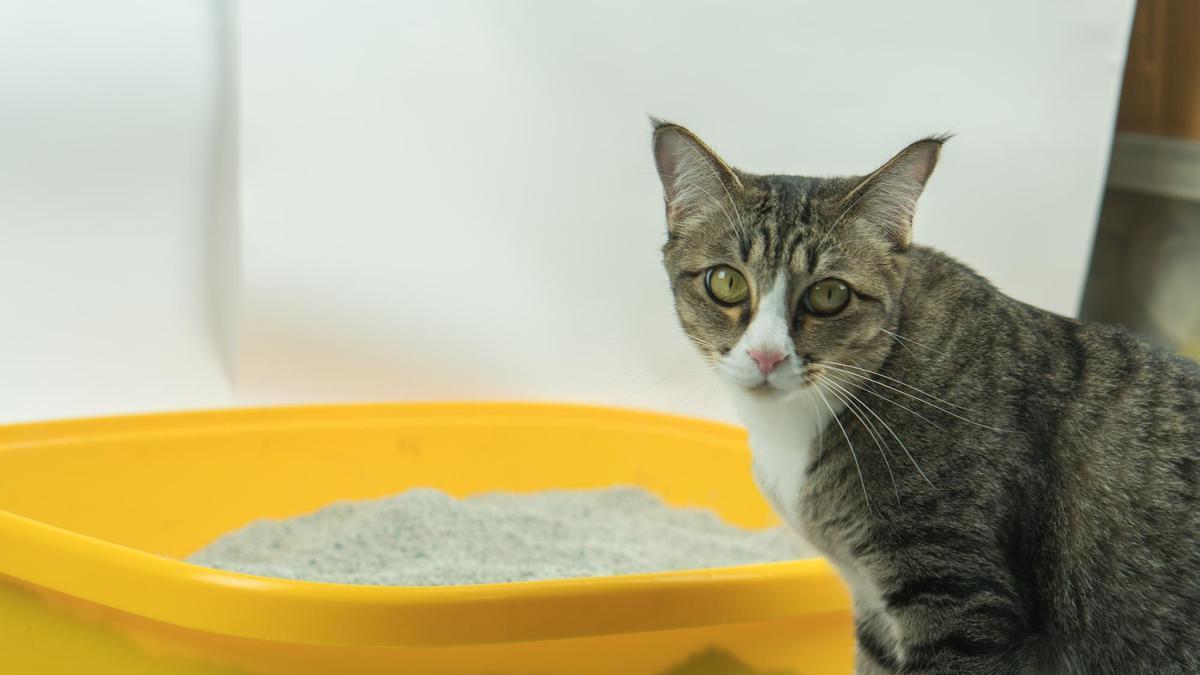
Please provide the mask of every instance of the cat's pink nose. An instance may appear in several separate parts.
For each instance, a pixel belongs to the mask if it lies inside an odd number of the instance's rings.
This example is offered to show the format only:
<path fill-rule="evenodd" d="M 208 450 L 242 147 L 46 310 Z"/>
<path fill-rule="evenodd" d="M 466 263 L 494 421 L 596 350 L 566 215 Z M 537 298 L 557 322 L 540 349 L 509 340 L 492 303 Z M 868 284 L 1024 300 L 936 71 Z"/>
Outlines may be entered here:
<path fill-rule="evenodd" d="M 787 355 L 783 353 L 771 350 L 750 349 L 748 352 L 750 356 L 755 362 L 761 374 L 765 377 L 769 375 L 775 369 L 778 364 L 786 359 Z"/>

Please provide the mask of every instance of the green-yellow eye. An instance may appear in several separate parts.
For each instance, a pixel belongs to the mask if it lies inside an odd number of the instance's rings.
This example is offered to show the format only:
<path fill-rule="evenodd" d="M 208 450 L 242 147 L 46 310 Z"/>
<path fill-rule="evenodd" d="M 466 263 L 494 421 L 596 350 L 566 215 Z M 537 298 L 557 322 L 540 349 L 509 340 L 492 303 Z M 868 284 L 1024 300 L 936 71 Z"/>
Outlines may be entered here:
<path fill-rule="evenodd" d="M 708 270 L 705 279 L 707 289 L 712 298 L 720 304 L 729 305 L 736 305 L 744 301 L 748 295 L 748 286 L 745 277 L 739 272 L 731 267 L 724 265 L 719 265 Z"/>
<path fill-rule="evenodd" d="M 848 305 L 851 295 L 851 291 L 847 284 L 839 279 L 823 279 L 813 284 L 804 292 L 803 299 L 805 306 L 809 312 L 822 316 L 832 316 L 842 311 Z"/>

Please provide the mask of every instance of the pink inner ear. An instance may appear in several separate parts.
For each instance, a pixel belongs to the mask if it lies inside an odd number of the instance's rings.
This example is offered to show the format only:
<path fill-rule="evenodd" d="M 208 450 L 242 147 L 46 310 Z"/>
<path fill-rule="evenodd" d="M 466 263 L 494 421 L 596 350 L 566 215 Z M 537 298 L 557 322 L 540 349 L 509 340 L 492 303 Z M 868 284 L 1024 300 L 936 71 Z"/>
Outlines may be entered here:
<path fill-rule="evenodd" d="M 663 129 L 656 132 L 654 140 L 654 154 L 659 175 L 666 192 L 670 193 L 679 177 L 679 166 L 683 150 L 681 141 L 678 132 L 672 129 Z"/>
<path fill-rule="evenodd" d="M 680 162 L 678 133 L 672 130 L 661 130 L 656 134 L 654 151 L 656 163 L 663 189 L 663 195 L 668 222 L 679 219 L 682 215 L 680 206 L 678 202 L 678 183 L 680 179 Z"/>

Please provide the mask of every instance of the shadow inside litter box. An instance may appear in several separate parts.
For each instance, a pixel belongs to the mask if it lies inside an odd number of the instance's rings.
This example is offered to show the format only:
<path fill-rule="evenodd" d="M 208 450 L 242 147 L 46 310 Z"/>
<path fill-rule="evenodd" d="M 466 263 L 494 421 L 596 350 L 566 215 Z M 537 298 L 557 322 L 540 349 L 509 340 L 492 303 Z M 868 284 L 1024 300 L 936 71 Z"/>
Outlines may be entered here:
<path fill-rule="evenodd" d="M 658 675 L 800 675 L 794 671 L 776 670 L 764 671 L 756 670 L 738 659 L 728 652 L 715 648 L 710 648 L 702 652 L 690 656 L 686 661 L 663 672 Z"/>

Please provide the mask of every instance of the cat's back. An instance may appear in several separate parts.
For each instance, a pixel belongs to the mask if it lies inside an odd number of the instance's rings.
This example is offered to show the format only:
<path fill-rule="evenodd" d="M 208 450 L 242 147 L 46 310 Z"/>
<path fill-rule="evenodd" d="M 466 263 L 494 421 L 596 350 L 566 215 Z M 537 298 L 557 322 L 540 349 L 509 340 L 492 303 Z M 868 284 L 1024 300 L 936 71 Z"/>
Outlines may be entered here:
<path fill-rule="evenodd" d="M 1200 672 L 1200 366 L 1134 337 L 1123 328 L 1056 318 L 1062 329 L 1061 349 L 1074 377 L 1062 385 L 1063 402 L 1052 444 L 1054 461 L 1049 464 L 1057 486 L 1049 517 L 1061 564 L 1048 582 L 1057 595 L 1055 615 L 1060 634 L 1074 636 L 1062 646 L 1062 655 L 1086 672 L 1127 672 L 1152 665 L 1159 672 Z"/>
<path fill-rule="evenodd" d="M 995 435 L 960 424 L 959 442 L 968 442 L 1001 471 L 995 481 L 1038 487 L 1017 490 L 1021 522 L 1037 534 L 1026 554 L 1038 590 L 1032 602 L 1044 632 L 1046 659 L 1059 672 L 1200 672 L 1200 366 L 1138 338 L 1121 327 L 1077 321 L 1009 298 L 966 266 L 935 250 L 915 250 L 910 292 L 922 296 L 911 331 L 925 325 L 927 344 L 945 345 L 949 364 L 941 376 L 922 383 L 940 387 L 948 400 L 969 402 L 974 409 L 994 411 L 988 422 L 1020 433 Z"/>
<path fill-rule="evenodd" d="M 1176 415 L 1195 419 L 1200 398 L 1200 365 L 1133 335 L 1125 327 L 1075 320 L 1009 297 L 967 265 L 938 250 L 921 246 L 912 246 L 913 272 L 909 277 L 910 292 L 933 298 L 909 305 L 921 310 L 913 322 L 944 326 L 942 341 L 982 357 L 985 349 L 990 360 L 1006 361 L 1014 380 L 1050 385 L 1043 394 L 1066 402 L 1077 401 L 1082 405 L 1103 405 L 1105 412 L 1124 405 L 1128 412 L 1143 414 L 1162 412 L 1151 404 L 1166 404 Z M 965 339 L 964 334 L 974 334 L 978 339 Z"/>
<path fill-rule="evenodd" d="M 1133 335 L 1123 327 L 1054 317 L 1064 328 L 1064 349 L 1073 366 L 1075 396 L 1072 401 L 1075 415 L 1085 416 L 1092 421 L 1090 436 L 1102 432 L 1122 441 L 1134 444 L 1144 452 L 1138 455 L 1190 456 L 1200 451 L 1200 365 Z"/>

